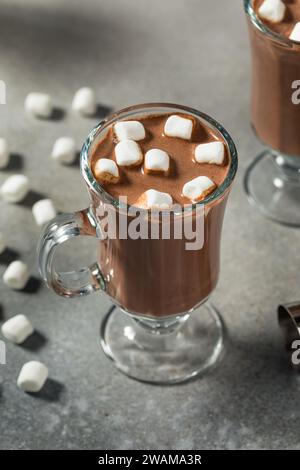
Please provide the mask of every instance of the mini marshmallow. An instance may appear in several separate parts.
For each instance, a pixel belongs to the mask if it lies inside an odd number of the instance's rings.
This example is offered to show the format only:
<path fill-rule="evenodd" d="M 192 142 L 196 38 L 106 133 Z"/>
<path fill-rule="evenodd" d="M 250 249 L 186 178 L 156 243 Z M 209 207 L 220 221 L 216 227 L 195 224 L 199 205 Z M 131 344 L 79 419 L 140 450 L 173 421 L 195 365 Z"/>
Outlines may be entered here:
<path fill-rule="evenodd" d="M 3 168 L 4 168 L 8 165 L 9 159 L 8 143 L 7 143 L 6 139 L 2 138 L 0 138 L 0 169 Z"/>
<path fill-rule="evenodd" d="M 200 176 L 185 184 L 183 188 L 182 194 L 193 202 L 197 202 L 203 199 L 215 189 L 216 185 L 211 179 L 205 176 Z"/>
<path fill-rule="evenodd" d="M 22 201 L 28 193 L 29 189 L 29 181 L 27 177 L 23 175 L 12 175 L 5 181 L 0 190 L 2 196 L 5 201 L 12 203 L 16 203 Z"/>
<path fill-rule="evenodd" d="M 215 141 L 217 142 L 212 142 L 198 145 L 195 149 L 195 160 L 199 163 L 206 163 L 220 165 L 223 163 L 225 155 L 225 151 L 223 142 L 219 142 Z"/>
<path fill-rule="evenodd" d="M 170 159 L 168 153 L 162 150 L 158 149 L 152 149 L 148 151 L 147 151 L 145 155 L 145 162 L 144 167 L 145 173 L 166 173 L 169 171 Z"/>
<path fill-rule="evenodd" d="M 5 251 L 6 247 L 6 243 L 3 235 L 0 231 L 0 254 L 1 254 Z"/>
<path fill-rule="evenodd" d="M 146 134 L 145 129 L 142 123 L 138 121 L 123 121 L 116 123 L 114 126 L 114 130 L 118 140 L 120 141 L 123 140 L 132 140 L 137 141 L 142 140 L 145 138 Z"/>
<path fill-rule="evenodd" d="M 26 316 L 22 314 L 20 314 L 11 318 L 2 325 L 1 330 L 4 337 L 9 340 L 17 344 L 21 344 L 23 342 L 32 334 L 34 330 L 32 325 Z"/>
<path fill-rule="evenodd" d="M 16 290 L 22 290 L 28 282 L 29 278 L 29 273 L 27 265 L 21 261 L 17 260 L 10 263 L 4 273 L 3 278 L 3 282 L 9 287 Z"/>
<path fill-rule="evenodd" d="M 167 120 L 165 124 L 164 131 L 164 135 L 172 137 L 177 137 L 183 139 L 190 140 L 192 135 L 193 127 L 193 122 L 191 119 L 187 119 L 176 115 L 171 115 Z"/>
<path fill-rule="evenodd" d="M 43 93 L 36 92 L 32 92 L 27 95 L 25 102 L 25 110 L 29 113 L 37 117 L 43 118 L 47 118 L 51 117 L 52 111 L 53 110 L 52 101 L 50 95 Z"/>
<path fill-rule="evenodd" d="M 167 193 L 162 192 L 152 189 L 150 189 L 143 193 L 135 204 L 138 207 L 149 209 L 167 209 L 171 207 L 173 203 L 172 197 Z"/>
<path fill-rule="evenodd" d="M 97 179 L 101 181 L 111 183 L 115 183 L 119 181 L 119 171 L 115 161 L 105 158 L 100 158 L 96 163 L 94 169 L 94 174 Z"/>
<path fill-rule="evenodd" d="M 290 39 L 297 42 L 300 42 L 300 22 L 298 22 L 294 27 L 292 32 L 290 36 Z"/>
<path fill-rule="evenodd" d="M 281 22 L 284 18 L 286 10 L 286 7 L 282 0 L 265 0 L 262 4 L 258 10 L 258 15 L 259 13 L 260 18 L 264 19 L 272 23 L 277 23 Z"/>
<path fill-rule="evenodd" d="M 74 139 L 70 137 L 59 137 L 55 142 L 52 151 L 52 158 L 60 163 L 65 164 L 70 164 L 74 162 L 76 157 L 76 147 Z"/>
<path fill-rule="evenodd" d="M 38 226 L 42 226 L 50 221 L 54 218 L 56 217 L 57 213 L 53 203 L 51 199 L 43 199 L 38 201 L 33 205 L 32 210 L 33 215 Z"/>
<path fill-rule="evenodd" d="M 83 115 L 90 116 L 95 115 L 97 108 L 96 98 L 94 90 L 88 87 L 83 87 L 76 92 L 73 99 L 72 104 L 72 109 L 76 112 Z"/>
<path fill-rule="evenodd" d="M 38 361 L 31 361 L 24 364 L 19 374 L 17 381 L 18 387 L 26 392 L 39 392 L 44 385 L 48 377 L 48 368 L 42 363 Z"/>
<path fill-rule="evenodd" d="M 143 159 L 143 155 L 140 147 L 135 141 L 131 140 L 122 140 L 116 145 L 115 149 L 115 153 L 117 164 L 121 166 L 135 166 L 141 163 Z"/>

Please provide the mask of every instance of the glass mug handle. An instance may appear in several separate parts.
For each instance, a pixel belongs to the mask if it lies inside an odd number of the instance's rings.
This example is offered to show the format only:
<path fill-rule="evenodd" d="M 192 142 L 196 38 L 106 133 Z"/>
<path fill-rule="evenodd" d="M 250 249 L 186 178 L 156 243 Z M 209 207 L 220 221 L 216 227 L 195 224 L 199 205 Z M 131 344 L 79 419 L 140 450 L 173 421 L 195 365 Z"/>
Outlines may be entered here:
<path fill-rule="evenodd" d="M 105 290 L 105 281 L 99 267 L 97 261 L 89 267 L 82 268 L 78 271 L 64 272 L 57 272 L 54 267 L 55 255 L 58 246 L 71 239 L 78 236 L 96 236 L 97 224 L 90 208 L 73 213 L 66 213 L 58 216 L 51 221 L 45 228 L 41 236 L 38 246 L 38 257 L 40 273 L 42 277 L 49 287 L 53 289 L 57 294 L 68 298 L 73 297 L 86 295 L 98 290 Z"/>

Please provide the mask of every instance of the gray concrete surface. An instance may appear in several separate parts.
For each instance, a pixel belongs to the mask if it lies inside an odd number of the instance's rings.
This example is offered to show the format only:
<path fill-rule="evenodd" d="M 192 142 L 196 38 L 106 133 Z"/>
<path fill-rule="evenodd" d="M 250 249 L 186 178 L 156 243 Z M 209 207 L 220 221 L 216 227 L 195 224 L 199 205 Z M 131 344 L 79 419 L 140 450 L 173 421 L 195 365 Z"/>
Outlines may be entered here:
<path fill-rule="evenodd" d="M 96 89 L 103 113 L 134 103 L 159 100 L 186 104 L 204 110 L 222 122 L 236 141 L 240 156 L 240 171 L 228 208 L 224 229 L 221 279 L 213 298 L 226 320 L 231 338 L 224 361 L 207 377 L 185 385 L 165 388 L 142 385 L 121 375 L 104 356 L 99 346 L 98 329 L 101 318 L 110 304 L 101 294 L 71 301 L 58 298 L 44 286 L 33 281 L 31 292 L 14 293 L 1 284 L 1 321 L 17 313 L 26 313 L 39 330 L 39 336 L 22 346 L 7 345 L 7 366 L 0 366 L 0 448 L 17 449 L 117 449 L 209 449 L 300 448 L 298 399 L 300 392 L 300 379 L 288 369 L 275 314 L 277 303 L 299 299 L 299 232 L 276 225 L 264 219 L 248 204 L 242 188 L 242 177 L 246 166 L 261 148 L 251 132 L 248 113 L 250 68 L 247 31 L 240 0 L 101 0 L 78 1 L 2 0 L 0 11 L 0 78 L 7 83 L 7 106 L 0 106 L 1 134 L 9 140 L 14 157 L 10 169 L 0 172 L 0 184 L 10 173 L 23 172 L 30 178 L 35 194 L 23 205 L 11 206 L 0 202 L 0 224 L 12 251 L 0 259 L 0 275 L 14 252 L 29 264 L 37 277 L 35 248 L 39 232 L 32 218 L 30 205 L 39 193 L 53 198 L 59 210 L 69 211 L 87 206 L 88 197 L 77 167 L 60 168 L 48 158 L 54 139 L 62 135 L 74 135 L 79 146 L 96 120 L 75 118 L 70 112 L 70 104 L 74 90 L 83 85 L 91 85 Z M 38 357 L 49 365 L 51 378 L 44 391 L 37 396 L 24 395 L 16 386 L 16 379 L 23 362 Z M 26 116 L 23 107 L 24 97 L 32 89 L 50 92 L 61 111 L 53 121 L 37 121 Z M 68 248 L 68 254 L 74 252 L 77 266 L 92 260 L 91 241 L 78 240 Z"/>

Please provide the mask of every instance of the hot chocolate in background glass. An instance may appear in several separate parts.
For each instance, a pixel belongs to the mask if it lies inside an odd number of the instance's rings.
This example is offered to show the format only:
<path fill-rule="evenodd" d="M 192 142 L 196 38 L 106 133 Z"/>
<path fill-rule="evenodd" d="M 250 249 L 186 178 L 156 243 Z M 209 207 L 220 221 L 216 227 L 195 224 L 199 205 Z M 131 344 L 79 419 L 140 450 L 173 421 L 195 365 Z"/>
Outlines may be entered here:
<path fill-rule="evenodd" d="M 250 201 L 266 215 L 275 221 L 296 227 L 300 226 L 300 104 L 295 98 L 300 82 L 300 37 L 298 42 L 290 38 L 295 27 L 300 20 L 300 0 L 286 0 L 281 3 L 285 10 L 283 18 L 279 21 L 275 22 L 268 21 L 261 12 L 261 8 L 265 0 L 244 0 L 250 36 L 252 63 L 251 121 L 256 135 L 263 144 L 267 146 L 268 150 L 259 155 L 246 171 L 245 185 Z M 278 0 L 274 0 L 275 7 Z"/>

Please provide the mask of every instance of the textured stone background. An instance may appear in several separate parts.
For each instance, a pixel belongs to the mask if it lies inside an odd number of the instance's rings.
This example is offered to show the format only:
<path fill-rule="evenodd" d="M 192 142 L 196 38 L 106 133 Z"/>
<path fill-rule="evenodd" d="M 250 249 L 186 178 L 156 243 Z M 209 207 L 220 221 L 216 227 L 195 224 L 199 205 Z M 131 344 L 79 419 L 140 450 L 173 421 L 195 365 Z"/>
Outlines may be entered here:
<path fill-rule="evenodd" d="M 30 178 L 34 194 L 20 206 L 0 205 L 0 225 L 8 240 L 11 252 L 0 259 L 0 275 L 14 252 L 29 264 L 37 277 L 35 249 L 38 233 L 29 206 L 38 194 L 50 196 L 62 212 L 86 207 L 88 197 L 77 167 L 63 168 L 54 164 L 49 157 L 54 138 L 65 134 L 75 136 L 79 148 L 85 136 L 97 120 L 76 118 L 70 114 L 70 104 L 74 91 L 84 84 L 96 88 L 101 107 L 99 114 L 134 103 L 159 100 L 182 103 L 198 108 L 212 115 L 225 125 L 236 141 L 240 155 L 240 171 L 228 208 L 224 230 L 221 280 L 213 298 L 226 320 L 231 338 L 223 363 L 207 377 L 186 385 L 166 388 L 147 386 L 128 379 L 116 371 L 100 350 L 98 334 L 100 320 L 110 303 L 101 295 L 70 301 L 59 298 L 36 281 L 31 283 L 31 292 L 16 293 L 1 285 L 1 320 L 17 313 L 26 313 L 39 330 L 39 336 L 19 348 L 7 343 L 7 366 L 0 366 L 0 448 L 36 449 L 51 448 L 147 449 L 256 448 L 300 448 L 298 403 L 300 384 L 298 377 L 289 371 L 284 355 L 275 314 L 277 303 L 299 299 L 299 233 L 264 220 L 247 202 L 242 186 L 242 177 L 246 166 L 261 148 L 249 127 L 249 51 L 245 21 L 241 0 L 98 0 L 78 1 L 2 0 L 0 20 L 0 78 L 7 82 L 7 106 L 0 106 L 1 134 L 9 139 L 14 157 L 10 169 L 0 173 L 0 184 L 10 173 L 23 172 Z M 24 395 L 16 386 L 16 379 L 23 362 L 37 357 L 49 365 L 51 380 L 39 396 Z M 34 89 L 50 92 L 59 108 L 56 120 L 44 122 L 31 119 L 24 114 L 23 104 L 26 93 Z M 76 248 L 76 267 L 92 260 L 91 240 L 78 240 L 67 249 L 70 254 Z"/>

